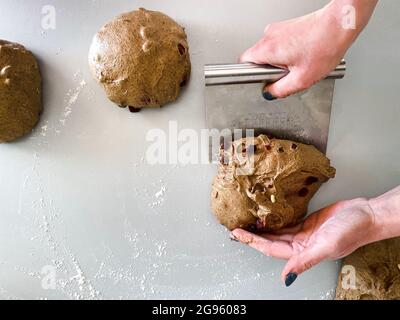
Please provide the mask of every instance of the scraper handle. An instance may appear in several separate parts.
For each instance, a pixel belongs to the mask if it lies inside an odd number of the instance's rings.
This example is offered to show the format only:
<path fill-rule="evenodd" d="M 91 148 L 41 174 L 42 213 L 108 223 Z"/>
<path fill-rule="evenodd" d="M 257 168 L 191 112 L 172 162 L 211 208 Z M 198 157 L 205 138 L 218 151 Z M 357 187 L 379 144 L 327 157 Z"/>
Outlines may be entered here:
<path fill-rule="evenodd" d="M 205 65 L 204 69 L 205 81 L 206 86 L 217 85 L 251 83 L 269 83 L 277 81 L 283 77 L 288 73 L 288 70 L 268 65 L 260 65 L 248 63 L 241 64 L 221 64 Z M 339 79 L 344 77 L 346 69 L 346 63 L 343 59 L 340 64 L 326 77 L 330 79 Z"/>

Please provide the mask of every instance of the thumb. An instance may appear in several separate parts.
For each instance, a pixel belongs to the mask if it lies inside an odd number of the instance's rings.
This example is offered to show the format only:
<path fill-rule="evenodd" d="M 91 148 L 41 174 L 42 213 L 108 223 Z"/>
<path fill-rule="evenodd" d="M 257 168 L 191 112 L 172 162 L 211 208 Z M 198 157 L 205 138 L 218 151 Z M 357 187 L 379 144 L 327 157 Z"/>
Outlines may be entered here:
<path fill-rule="evenodd" d="M 323 250 L 322 250 L 315 247 L 311 248 L 307 248 L 303 251 L 293 256 L 289 259 L 282 272 L 282 279 L 285 283 L 286 286 L 290 286 L 295 280 L 297 276 L 310 269 L 324 260 L 327 256 Z"/>
<path fill-rule="evenodd" d="M 263 91 L 263 95 L 266 100 L 274 100 L 277 98 L 284 98 L 288 96 L 302 91 L 310 87 L 312 84 L 301 71 L 297 68 L 293 68 L 286 76 L 276 82 L 273 83 L 266 86 Z"/>
<path fill-rule="evenodd" d="M 277 53 L 278 51 L 277 45 L 266 36 L 262 37 L 257 43 L 248 49 L 240 56 L 239 61 L 241 63 L 249 62 L 257 64 L 274 64 L 273 62 L 276 60 L 278 61 L 282 59 L 277 59 L 279 57 Z"/>

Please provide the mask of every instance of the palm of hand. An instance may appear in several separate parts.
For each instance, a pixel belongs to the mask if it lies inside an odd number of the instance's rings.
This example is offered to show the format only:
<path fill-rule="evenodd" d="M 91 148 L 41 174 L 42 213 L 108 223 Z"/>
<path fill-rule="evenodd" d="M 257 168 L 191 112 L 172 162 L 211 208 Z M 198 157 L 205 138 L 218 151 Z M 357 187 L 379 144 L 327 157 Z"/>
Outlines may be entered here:
<path fill-rule="evenodd" d="M 317 212 L 312 215 L 297 227 L 299 230 L 294 229 L 294 233 L 286 233 L 288 243 L 292 245 L 293 254 L 299 253 L 306 248 L 313 247 L 322 249 L 323 248 L 328 249 L 330 253 L 328 258 L 333 259 L 339 259 L 351 253 L 353 249 L 363 245 L 364 235 L 371 227 L 374 221 L 372 213 L 367 206 L 360 207 L 361 201 L 360 199 L 356 205 L 354 202 L 345 202 L 332 205 Z M 285 233 L 280 237 L 285 237 Z"/>
<path fill-rule="evenodd" d="M 366 244 L 367 235 L 373 230 L 374 222 L 374 215 L 368 204 L 368 201 L 364 199 L 357 199 L 353 200 L 340 202 L 320 210 L 312 214 L 302 222 L 294 227 L 281 230 L 273 234 L 266 234 L 256 235 L 241 229 L 235 229 L 232 236 L 267 255 L 289 260 L 282 273 L 283 278 L 289 272 L 301 273 L 325 259 L 338 259 L 349 254 L 361 246 Z"/>

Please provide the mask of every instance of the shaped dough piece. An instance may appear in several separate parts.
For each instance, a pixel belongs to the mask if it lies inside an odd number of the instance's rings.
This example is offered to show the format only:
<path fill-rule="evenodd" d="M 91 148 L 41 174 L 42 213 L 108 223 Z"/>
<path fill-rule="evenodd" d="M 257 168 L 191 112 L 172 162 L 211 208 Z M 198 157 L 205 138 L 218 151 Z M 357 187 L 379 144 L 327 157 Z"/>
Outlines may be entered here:
<path fill-rule="evenodd" d="M 339 276 L 336 292 L 336 300 L 400 300 L 400 238 L 394 238 L 370 244 L 359 249 L 344 259 L 342 271 Z M 351 270 L 355 270 L 355 287 L 351 288 L 350 274 Z"/>
<path fill-rule="evenodd" d="M 0 40 L 0 143 L 12 141 L 25 135 L 31 131 L 37 123 L 42 110 L 41 87 L 41 77 L 39 67 L 35 58 L 32 53 L 19 44 L 10 42 L 4 40 Z"/>
<path fill-rule="evenodd" d="M 328 158 L 312 146 L 286 140 L 271 139 L 264 135 L 253 138 L 244 138 L 233 142 L 232 146 L 226 150 L 222 150 L 224 163 L 221 164 L 212 186 L 211 207 L 219 222 L 231 230 L 239 227 L 252 230 L 265 231 L 276 230 L 293 224 L 306 215 L 309 201 L 323 183 L 335 176 L 335 169 L 331 166 Z"/>
<path fill-rule="evenodd" d="M 180 92 L 180 88 L 186 84 L 189 78 L 191 69 L 187 37 L 184 29 L 164 13 L 142 9 L 123 14 L 106 24 L 95 36 L 89 52 L 89 63 L 95 79 L 103 86 L 109 99 L 121 107 L 129 106 L 130 111 L 134 112 L 145 107 L 159 107 L 165 104 L 176 100 Z"/>

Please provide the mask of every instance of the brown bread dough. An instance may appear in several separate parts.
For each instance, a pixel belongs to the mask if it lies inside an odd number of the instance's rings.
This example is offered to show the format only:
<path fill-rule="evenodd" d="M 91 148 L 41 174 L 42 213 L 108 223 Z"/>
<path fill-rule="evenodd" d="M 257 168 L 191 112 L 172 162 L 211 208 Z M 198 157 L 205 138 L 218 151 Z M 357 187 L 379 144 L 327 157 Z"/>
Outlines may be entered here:
<path fill-rule="evenodd" d="M 343 278 L 346 285 L 349 281 L 344 277 L 348 276 L 348 271 L 343 270 L 339 275 L 338 284 L 336 291 L 336 300 L 400 300 L 400 238 L 394 238 L 383 241 L 373 243 L 359 249 L 344 259 L 343 267 L 347 266 L 351 266 L 355 268 L 356 281 L 355 288 L 344 289 L 342 284 Z"/>
<path fill-rule="evenodd" d="M 226 150 L 222 150 L 224 163 L 220 165 L 218 173 L 213 182 L 211 202 L 212 210 L 220 222 L 231 230 L 239 227 L 252 230 L 265 231 L 276 230 L 294 224 L 306 214 L 309 201 L 322 184 L 335 175 L 335 169 L 331 166 L 328 158 L 312 146 L 286 140 L 271 139 L 264 135 L 260 135 L 251 142 L 251 138 L 245 138 L 234 141 L 231 147 Z"/>
<path fill-rule="evenodd" d="M 89 63 L 94 77 L 104 88 L 109 99 L 122 107 L 128 106 L 133 113 L 144 107 L 159 107 L 165 104 L 176 100 L 180 92 L 180 88 L 186 84 L 189 78 L 191 67 L 186 33 L 182 27 L 169 17 L 162 13 L 154 11 L 149 11 L 142 8 L 138 10 L 123 14 L 106 24 L 95 36 L 89 52 Z"/>
<path fill-rule="evenodd" d="M 0 143 L 14 140 L 30 132 L 39 120 L 39 116 L 42 109 L 41 90 L 41 76 L 37 62 L 33 54 L 21 45 L 3 40 L 0 40 Z"/>

